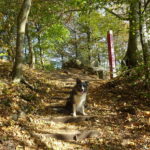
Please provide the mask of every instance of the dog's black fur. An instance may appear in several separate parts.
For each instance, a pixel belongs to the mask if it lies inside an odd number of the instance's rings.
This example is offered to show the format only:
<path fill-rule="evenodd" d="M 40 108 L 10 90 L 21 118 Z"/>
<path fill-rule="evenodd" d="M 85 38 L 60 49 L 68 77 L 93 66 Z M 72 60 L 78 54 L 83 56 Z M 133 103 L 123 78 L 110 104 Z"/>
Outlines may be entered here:
<path fill-rule="evenodd" d="M 76 80 L 76 84 L 72 90 L 72 91 L 69 98 L 68 99 L 67 104 L 66 102 L 66 107 L 67 111 L 70 111 L 68 112 L 73 113 L 73 117 L 74 115 L 75 117 L 77 112 L 84 114 L 82 115 L 86 115 L 86 113 L 84 111 L 85 104 L 87 95 L 88 87 L 88 81 L 82 82 L 78 77 Z"/>

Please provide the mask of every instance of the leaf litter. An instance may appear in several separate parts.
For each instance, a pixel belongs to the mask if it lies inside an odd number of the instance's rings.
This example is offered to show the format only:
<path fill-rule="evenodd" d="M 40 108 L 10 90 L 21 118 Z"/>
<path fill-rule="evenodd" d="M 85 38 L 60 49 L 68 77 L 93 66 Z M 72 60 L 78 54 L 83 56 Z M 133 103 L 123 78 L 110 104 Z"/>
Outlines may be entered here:
<path fill-rule="evenodd" d="M 30 69 L 26 66 L 24 66 L 24 72 L 26 79 L 35 89 L 31 89 L 24 84 L 15 84 L 11 82 L 10 72 L 12 65 L 7 62 L 0 62 L 0 86 L 0 150 L 11 150 L 15 149 L 19 150 L 23 149 L 28 150 L 36 149 L 70 150 L 78 149 L 85 150 L 142 150 L 148 150 L 150 147 L 150 103 L 148 98 L 146 97 L 147 91 L 142 88 L 141 83 L 135 85 L 131 83 L 130 78 L 120 77 L 110 80 L 101 80 L 93 75 L 85 75 L 83 70 L 72 69 L 64 70 L 58 70 L 50 72 L 39 71 Z M 91 119 L 68 122 L 67 123 L 61 122 L 56 122 L 53 118 L 66 117 L 70 116 L 63 111 L 60 107 L 64 106 L 70 91 L 74 84 L 77 77 L 80 77 L 85 80 L 89 80 L 90 84 L 89 88 L 88 101 L 86 111 L 89 116 L 94 116 Z M 90 130 L 89 135 L 93 132 L 93 136 L 82 139 L 81 133 L 86 132 Z M 58 138 L 68 135 L 76 135 L 70 140 L 66 139 L 62 140 Z M 94 132 L 91 131 L 95 131 L 99 134 L 94 137 Z"/>

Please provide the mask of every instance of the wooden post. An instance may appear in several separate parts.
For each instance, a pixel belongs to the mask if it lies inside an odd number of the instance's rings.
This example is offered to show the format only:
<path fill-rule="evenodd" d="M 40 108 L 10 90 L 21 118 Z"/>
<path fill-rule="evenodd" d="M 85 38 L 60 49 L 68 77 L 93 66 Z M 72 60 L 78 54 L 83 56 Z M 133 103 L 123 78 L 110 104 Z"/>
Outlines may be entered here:
<path fill-rule="evenodd" d="M 113 33 L 111 29 L 110 31 L 108 31 L 107 35 L 108 49 L 109 62 L 110 72 L 110 78 L 112 78 L 116 76 L 116 64 L 115 57 L 114 48 L 113 37 Z"/>

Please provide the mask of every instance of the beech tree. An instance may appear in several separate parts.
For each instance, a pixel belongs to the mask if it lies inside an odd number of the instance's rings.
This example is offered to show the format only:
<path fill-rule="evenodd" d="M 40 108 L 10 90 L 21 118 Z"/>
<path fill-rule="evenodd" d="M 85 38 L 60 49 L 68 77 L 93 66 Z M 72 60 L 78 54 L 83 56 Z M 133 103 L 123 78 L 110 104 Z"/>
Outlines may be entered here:
<path fill-rule="evenodd" d="M 27 22 L 26 27 L 26 34 L 28 42 L 29 55 L 29 59 L 28 62 L 30 68 L 35 68 L 35 56 L 33 48 L 32 39 L 31 34 L 30 36 L 29 26 Z"/>
<path fill-rule="evenodd" d="M 145 74 L 146 84 L 149 89 L 150 87 L 149 83 L 150 81 L 150 39 L 149 35 L 150 31 L 150 25 L 149 21 L 150 13 L 149 14 L 150 8 L 150 2 L 149 0 L 145 1 L 147 0 L 140 0 L 139 5 L 139 24 L 140 36 L 141 44 L 143 52 L 143 56 L 144 64 Z"/>
<path fill-rule="evenodd" d="M 137 11 L 139 7 L 139 5 L 137 4 L 139 4 L 138 0 L 133 0 L 128 4 L 130 5 L 129 8 L 130 8 L 129 11 L 129 33 L 128 46 L 125 57 L 124 60 L 125 58 L 126 65 L 129 69 L 137 66 L 137 45 L 138 41 L 137 43 L 138 35 L 138 11 Z"/>
<path fill-rule="evenodd" d="M 12 75 L 14 83 L 15 82 L 20 82 L 22 78 L 22 66 L 23 52 L 23 48 L 25 32 L 26 25 L 31 6 L 31 1 L 33 0 L 24 0 L 18 16 L 17 21 L 17 32 L 16 49 L 15 62 L 13 68 Z"/>

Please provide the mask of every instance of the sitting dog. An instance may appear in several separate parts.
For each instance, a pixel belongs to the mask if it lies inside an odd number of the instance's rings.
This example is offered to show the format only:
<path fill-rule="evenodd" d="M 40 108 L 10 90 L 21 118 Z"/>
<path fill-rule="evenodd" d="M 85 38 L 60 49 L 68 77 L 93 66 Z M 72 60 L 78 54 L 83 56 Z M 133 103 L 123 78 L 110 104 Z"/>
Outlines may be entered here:
<path fill-rule="evenodd" d="M 86 100 L 88 87 L 88 83 L 87 81 L 83 82 L 78 78 L 76 80 L 76 85 L 74 87 L 66 104 L 66 109 L 69 110 L 70 113 L 73 113 L 73 116 L 76 117 L 77 112 L 84 114 L 82 115 L 86 115 L 86 114 L 84 110 Z"/>

